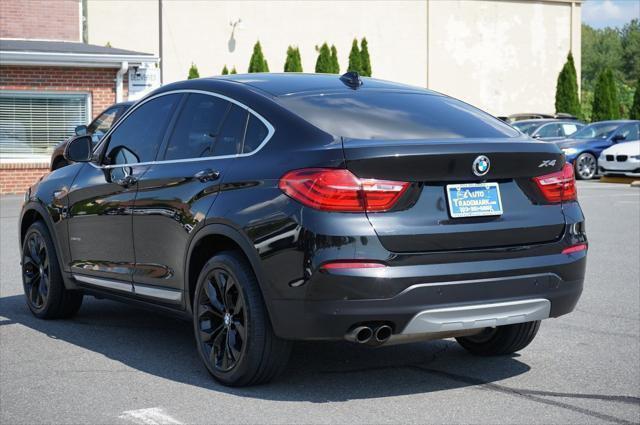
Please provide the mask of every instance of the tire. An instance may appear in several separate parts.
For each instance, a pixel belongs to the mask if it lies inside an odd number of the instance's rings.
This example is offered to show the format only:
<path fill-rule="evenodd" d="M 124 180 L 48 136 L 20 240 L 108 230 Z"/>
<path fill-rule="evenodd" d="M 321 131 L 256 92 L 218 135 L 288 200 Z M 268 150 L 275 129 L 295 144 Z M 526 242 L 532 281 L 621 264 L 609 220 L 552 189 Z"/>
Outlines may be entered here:
<path fill-rule="evenodd" d="M 464 348 L 472 354 L 482 356 L 495 356 L 511 354 L 521 350 L 528 346 L 534 339 L 540 326 L 540 321 L 532 321 L 532 322 L 488 328 L 483 333 L 473 336 L 456 338 L 457 342 Z"/>
<path fill-rule="evenodd" d="M 582 180 L 589 180 L 595 177 L 597 170 L 597 160 L 595 156 L 590 153 L 585 153 L 580 154 L 574 161 L 574 169 L 576 178 Z"/>
<path fill-rule="evenodd" d="M 199 275 L 193 301 L 193 320 L 195 336 L 198 353 L 211 375 L 222 384 L 235 387 L 262 384 L 273 379 L 284 370 L 291 351 L 291 342 L 280 339 L 274 333 L 257 280 L 252 268 L 242 254 L 231 251 L 225 251 L 214 256 L 205 264 Z"/>
<path fill-rule="evenodd" d="M 81 306 L 83 298 L 82 292 L 67 290 L 64 285 L 55 248 L 52 239 L 46 226 L 42 221 L 37 221 L 28 228 L 23 243 L 22 262 L 22 272 L 23 286 L 28 307 L 35 316 L 42 319 L 52 319 L 69 318 L 76 314 Z"/>

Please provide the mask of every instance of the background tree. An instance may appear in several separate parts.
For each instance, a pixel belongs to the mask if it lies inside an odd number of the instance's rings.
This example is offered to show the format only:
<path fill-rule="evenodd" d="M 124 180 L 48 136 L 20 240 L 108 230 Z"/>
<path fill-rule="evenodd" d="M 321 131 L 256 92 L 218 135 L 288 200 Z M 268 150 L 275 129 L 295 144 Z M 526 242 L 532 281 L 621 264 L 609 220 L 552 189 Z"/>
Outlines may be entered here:
<path fill-rule="evenodd" d="M 237 72 L 235 66 L 231 69 L 230 74 L 237 74 Z"/>
<path fill-rule="evenodd" d="M 194 79 L 199 78 L 199 74 L 197 66 L 193 63 L 192 63 L 188 73 L 188 79 Z"/>
<path fill-rule="evenodd" d="M 632 105 L 629 112 L 629 118 L 631 119 L 640 120 L 640 76 L 639 74 L 638 80 L 636 84 L 636 87 Z"/>
<path fill-rule="evenodd" d="M 337 49 L 334 44 L 331 47 L 331 57 L 332 73 L 337 74 L 341 73 L 340 72 L 340 68 L 337 53 Z"/>
<path fill-rule="evenodd" d="M 555 105 L 556 113 L 564 112 L 565 113 L 569 113 L 577 117 L 581 116 L 580 102 L 578 94 L 577 75 L 575 68 L 573 57 L 571 52 L 569 52 L 566 63 L 564 65 L 558 77 L 556 89 Z"/>
<path fill-rule="evenodd" d="M 227 64 L 225 64 L 222 70 L 221 75 L 228 75 L 229 73 L 229 71 L 226 65 Z"/>
<path fill-rule="evenodd" d="M 287 50 L 287 54 L 285 63 L 284 68 L 284 72 L 303 72 L 300 53 L 298 48 L 296 47 L 289 46 Z"/>
<path fill-rule="evenodd" d="M 594 97 L 592 109 L 592 121 L 598 121 L 616 119 L 616 117 L 619 113 L 619 107 L 615 102 L 614 96 L 615 94 L 611 89 L 615 90 L 615 86 L 612 85 L 613 79 L 612 72 L 609 68 L 605 68 L 598 77 L 594 91 Z"/>
<path fill-rule="evenodd" d="M 624 26 L 620 32 L 622 51 L 622 70 L 627 83 L 632 84 L 640 77 L 640 22 L 638 19 L 634 19 Z"/>
<path fill-rule="evenodd" d="M 265 59 L 262 50 L 261 45 L 259 41 L 257 41 L 254 46 L 253 53 L 251 57 L 249 66 L 248 71 L 250 73 L 269 72 L 267 61 Z"/>
<path fill-rule="evenodd" d="M 327 44 L 328 43 L 324 43 L 319 50 L 319 54 L 316 62 L 315 71 L 317 73 L 332 73 L 333 67 L 332 67 L 330 50 Z"/>
<path fill-rule="evenodd" d="M 361 47 L 360 51 L 361 57 L 361 66 L 362 74 L 360 75 L 371 77 L 372 73 L 370 61 L 370 56 L 368 50 L 368 44 L 367 39 L 363 37 L 361 41 Z"/>
<path fill-rule="evenodd" d="M 354 39 L 353 41 L 351 50 L 349 56 L 349 60 L 348 71 L 352 72 L 356 72 L 360 74 L 362 73 L 361 60 L 361 55 L 360 51 L 358 47 L 357 39 Z"/>

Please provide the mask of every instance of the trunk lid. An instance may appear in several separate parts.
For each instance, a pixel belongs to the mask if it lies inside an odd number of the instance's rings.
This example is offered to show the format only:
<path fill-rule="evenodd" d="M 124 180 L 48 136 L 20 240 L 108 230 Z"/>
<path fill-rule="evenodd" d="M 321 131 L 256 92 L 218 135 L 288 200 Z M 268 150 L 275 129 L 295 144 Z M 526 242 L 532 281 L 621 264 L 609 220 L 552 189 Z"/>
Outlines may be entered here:
<path fill-rule="evenodd" d="M 358 177 L 412 182 L 411 188 L 392 211 L 368 214 L 368 218 L 385 248 L 393 252 L 415 252 L 489 248 L 535 244 L 557 240 L 564 231 L 565 220 L 561 204 L 547 204 L 537 191 L 531 178 L 561 170 L 565 160 L 561 152 L 554 144 L 520 139 L 472 139 L 439 141 L 435 140 L 382 140 L 342 139 L 347 168 Z M 501 215 L 476 217 L 453 218 L 450 211 L 447 184 L 486 183 L 498 184 L 503 211 Z M 480 156 L 488 157 L 490 163 L 488 172 L 480 177 L 473 172 L 474 161 Z"/>

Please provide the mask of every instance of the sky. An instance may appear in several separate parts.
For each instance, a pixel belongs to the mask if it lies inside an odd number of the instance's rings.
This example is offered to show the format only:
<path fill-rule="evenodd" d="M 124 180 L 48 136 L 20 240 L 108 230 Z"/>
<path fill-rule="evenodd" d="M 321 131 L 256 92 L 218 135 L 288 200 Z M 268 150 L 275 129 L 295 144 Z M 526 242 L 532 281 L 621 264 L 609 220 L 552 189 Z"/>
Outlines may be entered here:
<path fill-rule="evenodd" d="M 582 22 L 595 28 L 614 27 L 621 27 L 634 18 L 640 19 L 640 0 L 586 0 L 582 5 Z"/>

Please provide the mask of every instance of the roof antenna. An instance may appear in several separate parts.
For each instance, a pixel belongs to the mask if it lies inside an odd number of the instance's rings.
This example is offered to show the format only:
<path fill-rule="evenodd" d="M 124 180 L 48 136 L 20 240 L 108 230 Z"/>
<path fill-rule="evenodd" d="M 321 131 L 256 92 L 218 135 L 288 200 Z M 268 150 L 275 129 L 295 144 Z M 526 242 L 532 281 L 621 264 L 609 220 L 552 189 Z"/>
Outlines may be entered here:
<path fill-rule="evenodd" d="M 358 89 L 359 87 L 363 85 L 363 81 L 361 79 L 359 75 L 356 71 L 350 71 L 340 76 L 340 80 L 346 85 L 350 88 L 354 90 Z"/>

